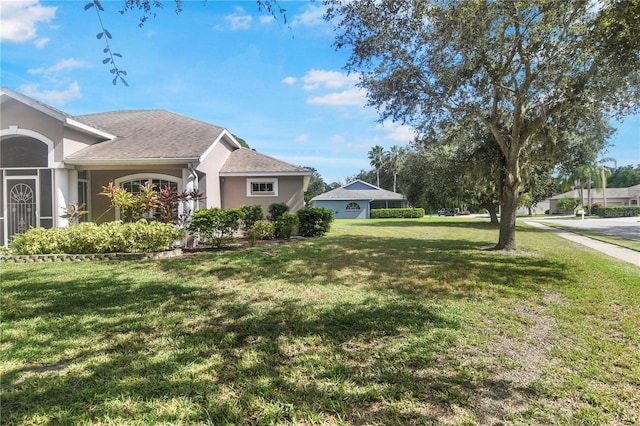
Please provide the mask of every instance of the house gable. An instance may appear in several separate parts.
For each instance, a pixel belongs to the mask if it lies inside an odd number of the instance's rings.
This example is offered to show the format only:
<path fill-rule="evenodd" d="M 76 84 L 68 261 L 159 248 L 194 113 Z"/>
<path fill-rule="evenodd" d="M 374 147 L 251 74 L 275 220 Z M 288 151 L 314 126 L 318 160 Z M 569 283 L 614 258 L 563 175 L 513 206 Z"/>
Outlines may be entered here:
<path fill-rule="evenodd" d="M 371 190 L 376 191 L 382 189 L 373 185 L 360 180 L 357 180 L 343 186 L 344 189 L 349 190 Z"/>

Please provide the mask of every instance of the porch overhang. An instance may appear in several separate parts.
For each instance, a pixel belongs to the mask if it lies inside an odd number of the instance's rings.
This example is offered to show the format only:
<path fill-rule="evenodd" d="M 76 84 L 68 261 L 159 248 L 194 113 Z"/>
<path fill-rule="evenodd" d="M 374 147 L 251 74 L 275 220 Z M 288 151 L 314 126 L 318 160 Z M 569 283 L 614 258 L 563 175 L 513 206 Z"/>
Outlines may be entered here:
<path fill-rule="evenodd" d="M 125 158 L 115 159 L 85 158 L 68 158 L 63 162 L 69 165 L 90 167 L 94 168 L 102 166 L 108 167 L 121 166 L 129 167 L 142 166 L 156 166 L 177 165 L 184 166 L 191 164 L 198 163 L 198 157 L 189 157 L 187 158 Z"/>

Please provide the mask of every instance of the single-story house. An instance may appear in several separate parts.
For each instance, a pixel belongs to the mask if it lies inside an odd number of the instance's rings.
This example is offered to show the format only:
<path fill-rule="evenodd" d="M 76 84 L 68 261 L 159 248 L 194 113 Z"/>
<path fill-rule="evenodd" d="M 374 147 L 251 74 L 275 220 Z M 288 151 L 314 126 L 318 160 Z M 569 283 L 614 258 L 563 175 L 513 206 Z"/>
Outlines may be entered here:
<path fill-rule="evenodd" d="M 0 245 L 6 245 L 12 236 L 34 226 L 63 227 L 69 223 L 61 217 L 69 203 L 85 203 L 89 221 L 103 222 L 117 219 L 120 213 L 110 208 L 110 198 L 99 194 L 110 181 L 133 192 L 150 180 L 159 188 L 172 187 L 179 192 L 196 190 L 204 195 L 203 205 L 186 207 L 192 210 L 198 207 L 232 208 L 247 204 L 261 204 L 265 213 L 270 203 L 286 203 L 292 213 L 304 206 L 304 193 L 313 172 L 243 147 L 227 129 L 165 110 L 147 110 L 117 111 L 78 116 L 73 116 L 7 88 L 0 90 Z"/>
<path fill-rule="evenodd" d="M 640 184 L 625 188 L 607 188 L 603 191 L 602 187 L 597 189 L 592 188 L 589 195 L 589 190 L 584 188 L 582 191 L 576 189 L 549 197 L 549 210 L 551 214 L 557 214 L 560 210 L 557 206 L 560 199 L 567 197 L 574 198 L 582 200 L 582 206 L 587 207 L 589 204 L 589 196 L 592 205 L 597 203 L 607 207 L 620 206 L 636 206 L 640 205 Z"/>
<path fill-rule="evenodd" d="M 394 192 L 382 189 L 376 186 L 360 180 L 356 180 L 343 186 L 314 197 L 310 202 L 312 206 L 327 208 L 333 211 L 335 219 L 365 219 L 370 218 L 370 213 L 372 209 L 385 208 L 405 208 L 409 206 L 405 196 Z"/>

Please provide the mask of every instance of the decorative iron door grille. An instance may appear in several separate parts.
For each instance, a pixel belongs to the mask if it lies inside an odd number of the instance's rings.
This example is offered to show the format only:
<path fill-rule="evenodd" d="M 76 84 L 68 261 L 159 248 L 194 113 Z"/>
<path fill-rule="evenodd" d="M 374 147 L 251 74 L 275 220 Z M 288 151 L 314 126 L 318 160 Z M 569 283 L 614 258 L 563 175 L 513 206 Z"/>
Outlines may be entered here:
<path fill-rule="evenodd" d="M 23 233 L 31 227 L 37 226 L 36 186 L 36 179 L 11 179 L 7 181 L 7 191 L 8 235 L 9 239 L 16 234 Z"/>

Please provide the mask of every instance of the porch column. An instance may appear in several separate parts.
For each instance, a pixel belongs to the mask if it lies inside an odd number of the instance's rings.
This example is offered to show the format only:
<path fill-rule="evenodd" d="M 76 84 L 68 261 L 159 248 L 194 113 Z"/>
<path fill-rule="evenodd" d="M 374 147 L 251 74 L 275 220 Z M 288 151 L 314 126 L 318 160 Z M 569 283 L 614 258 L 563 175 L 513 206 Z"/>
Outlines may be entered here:
<path fill-rule="evenodd" d="M 198 177 L 196 172 L 192 165 L 188 165 L 188 167 L 182 169 L 182 179 L 184 187 L 183 189 L 185 192 L 198 191 Z M 178 210 L 179 208 L 178 214 L 183 214 L 185 209 L 191 211 L 192 213 L 199 208 L 196 201 L 191 200 L 185 205 L 179 205 Z"/>
<path fill-rule="evenodd" d="M 53 223 L 54 227 L 68 227 L 68 220 L 59 217 L 64 214 L 63 210 L 73 199 L 74 195 L 71 188 L 71 181 L 70 170 L 62 168 L 57 168 L 53 170 L 54 172 L 54 178 L 53 182 L 54 188 Z M 77 172 L 75 172 L 75 185 L 72 186 L 75 188 L 75 197 L 77 200 Z"/>

